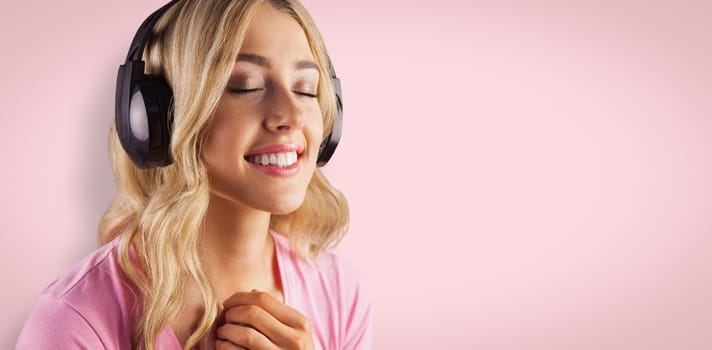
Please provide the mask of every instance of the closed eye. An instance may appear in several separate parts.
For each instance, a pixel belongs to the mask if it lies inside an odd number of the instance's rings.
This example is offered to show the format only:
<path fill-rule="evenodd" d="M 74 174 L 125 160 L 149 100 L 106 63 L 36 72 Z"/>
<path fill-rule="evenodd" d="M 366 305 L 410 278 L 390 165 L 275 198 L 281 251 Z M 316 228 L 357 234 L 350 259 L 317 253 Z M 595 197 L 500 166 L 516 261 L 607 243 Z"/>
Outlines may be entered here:
<path fill-rule="evenodd" d="M 313 98 L 317 98 L 319 96 L 316 94 L 309 93 L 305 92 L 295 91 L 293 92 L 295 93 L 302 96 Z"/>
<path fill-rule="evenodd" d="M 236 88 L 228 88 L 227 91 L 231 93 L 238 94 L 247 94 L 257 92 L 265 89 L 261 88 L 242 89 Z"/>

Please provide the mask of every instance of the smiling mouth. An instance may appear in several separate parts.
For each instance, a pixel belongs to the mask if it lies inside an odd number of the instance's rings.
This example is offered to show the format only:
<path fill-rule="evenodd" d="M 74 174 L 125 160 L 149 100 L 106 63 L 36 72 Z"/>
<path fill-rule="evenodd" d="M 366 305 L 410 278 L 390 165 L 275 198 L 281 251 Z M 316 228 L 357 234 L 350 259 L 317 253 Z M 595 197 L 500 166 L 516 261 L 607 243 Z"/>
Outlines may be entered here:
<path fill-rule="evenodd" d="M 289 152 L 267 153 L 252 155 L 245 156 L 245 160 L 249 162 L 257 165 L 268 166 L 274 166 L 278 167 L 283 168 L 289 167 L 297 163 L 299 157 L 296 151 L 291 151 Z"/>

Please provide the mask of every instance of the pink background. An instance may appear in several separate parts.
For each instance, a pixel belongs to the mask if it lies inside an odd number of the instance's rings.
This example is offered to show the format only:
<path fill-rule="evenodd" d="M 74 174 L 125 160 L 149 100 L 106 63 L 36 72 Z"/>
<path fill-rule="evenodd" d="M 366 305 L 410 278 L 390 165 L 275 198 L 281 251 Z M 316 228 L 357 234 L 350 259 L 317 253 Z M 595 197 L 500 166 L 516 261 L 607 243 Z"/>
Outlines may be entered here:
<path fill-rule="evenodd" d="M 305 0 L 325 36 L 345 91 L 345 135 L 327 174 L 350 198 L 353 218 L 351 231 L 337 251 L 363 272 L 374 292 L 376 349 L 547 349 L 704 350 L 712 346 L 712 1 L 375 1 Z M 115 193 L 106 150 L 106 134 L 112 116 L 115 72 L 139 23 L 164 1 L 150 0 L 5 2 L 0 12 L 2 136 L 0 142 L 2 212 L 1 259 L 3 295 L 0 348 L 11 348 L 40 290 L 95 247 L 95 229 L 100 215 Z"/>

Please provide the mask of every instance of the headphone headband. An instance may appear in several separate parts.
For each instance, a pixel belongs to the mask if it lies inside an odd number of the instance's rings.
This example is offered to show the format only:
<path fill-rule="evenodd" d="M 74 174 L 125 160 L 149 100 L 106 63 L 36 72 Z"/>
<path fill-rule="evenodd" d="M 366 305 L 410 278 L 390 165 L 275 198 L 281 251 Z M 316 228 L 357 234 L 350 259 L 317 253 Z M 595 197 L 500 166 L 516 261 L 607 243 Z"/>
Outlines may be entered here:
<path fill-rule="evenodd" d="M 154 12 L 145 19 L 138 29 L 132 41 L 126 60 L 139 61 L 141 60 L 147 41 L 151 38 L 153 29 L 158 21 L 167 10 L 180 0 L 172 0 Z"/>

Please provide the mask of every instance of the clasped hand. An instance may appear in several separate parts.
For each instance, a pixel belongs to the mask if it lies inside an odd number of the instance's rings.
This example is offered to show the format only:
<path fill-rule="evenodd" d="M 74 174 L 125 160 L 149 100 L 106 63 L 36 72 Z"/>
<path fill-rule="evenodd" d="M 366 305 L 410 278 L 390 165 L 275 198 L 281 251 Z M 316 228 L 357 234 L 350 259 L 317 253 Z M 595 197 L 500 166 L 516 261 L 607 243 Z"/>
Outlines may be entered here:
<path fill-rule="evenodd" d="M 310 323 L 308 319 L 296 310 L 290 307 L 268 293 L 254 290 L 250 292 L 237 292 L 224 302 L 224 323 L 218 325 L 215 343 L 216 350 L 231 350 L 235 349 L 266 350 L 282 349 L 287 350 L 313 350 L 314 346 Z"/>

